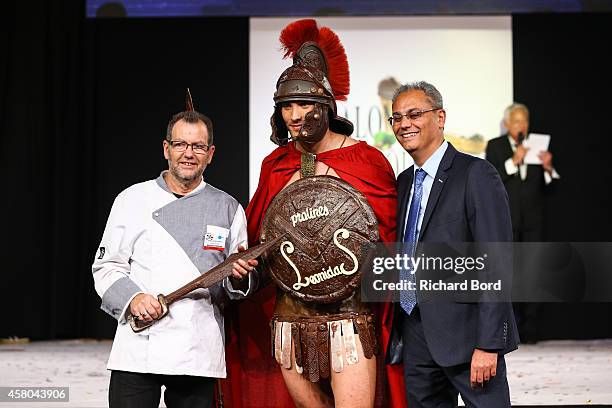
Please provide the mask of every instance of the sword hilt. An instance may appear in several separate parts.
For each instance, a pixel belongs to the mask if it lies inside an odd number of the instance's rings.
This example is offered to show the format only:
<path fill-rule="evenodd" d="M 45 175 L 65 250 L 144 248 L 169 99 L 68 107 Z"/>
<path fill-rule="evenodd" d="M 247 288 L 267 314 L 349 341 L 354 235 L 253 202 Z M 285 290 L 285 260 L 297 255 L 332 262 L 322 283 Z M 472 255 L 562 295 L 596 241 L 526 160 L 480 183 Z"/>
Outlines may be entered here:
<path fill-rule="evenodd" d="M 136 333 L 140 332 L 152 326 L 154 323 L 167 315 L 169 310 L 165 297 L 160 293 L 157 298 L 162 308 L 162 312 L 159 317 L 153 320 L 148 322 L 137 318 L 130 313 L 128 315 L 127 319 L 133 331 Z"/>

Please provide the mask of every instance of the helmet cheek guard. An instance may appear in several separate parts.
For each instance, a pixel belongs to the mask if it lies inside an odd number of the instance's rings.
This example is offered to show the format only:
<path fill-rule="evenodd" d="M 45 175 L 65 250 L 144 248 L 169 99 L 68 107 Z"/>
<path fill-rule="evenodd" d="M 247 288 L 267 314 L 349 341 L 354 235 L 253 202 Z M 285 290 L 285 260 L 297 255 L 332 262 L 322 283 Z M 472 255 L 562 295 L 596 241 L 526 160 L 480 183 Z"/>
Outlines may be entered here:
<path fill-rule="evenodd" d="M 314 144 L 322 140 L 329 128 L 329 110 L 328 105 L 319 103 L 314 103 L 314 109 L 306 114 L 304 122 L 300 130 L 299 135 L 295 139 L 301 142 L 309 144 Z"/>
<path fill-rule="evenodd" d="M 328 105 L 316 102 L 313 109 L 305 115 L 304 123 L 300 129 L 299 133 L 296 137 L 292 137 L 289 132 L 278 107 L 276 107 L 270 121 L 272 132 L 270 139 L 272 142 L 280 146 L 284 146 L 291 140 L 298 141 L 309 144 L 314 144 L 322 140 L 330 126 L 330 111 Z"/>

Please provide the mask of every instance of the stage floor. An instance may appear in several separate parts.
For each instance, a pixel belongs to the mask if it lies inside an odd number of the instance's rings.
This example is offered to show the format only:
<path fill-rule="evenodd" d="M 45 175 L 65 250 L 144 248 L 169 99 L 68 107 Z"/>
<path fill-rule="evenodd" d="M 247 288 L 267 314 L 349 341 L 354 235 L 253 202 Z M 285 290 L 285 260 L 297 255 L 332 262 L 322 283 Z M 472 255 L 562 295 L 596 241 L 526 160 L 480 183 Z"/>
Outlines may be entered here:
<path fill-rule="evenodd" d="M 507 356 L 508 375 L 513 406 L 612 405 L 612 339 L 584 341 L 547 341 L 532 345 L 524 345 Z M 107 407 L 107 397 L 109 373 L 106 369 L 106 362 L 111 345 L 111 341 L 81 340 L 51 342 L 35 342 L 24 344 L 0 344 L 0 387 L 69 387 L 70 403 L 37 403 L 29 404 L 0 402 L 0 406 L 73 407 Z"/>

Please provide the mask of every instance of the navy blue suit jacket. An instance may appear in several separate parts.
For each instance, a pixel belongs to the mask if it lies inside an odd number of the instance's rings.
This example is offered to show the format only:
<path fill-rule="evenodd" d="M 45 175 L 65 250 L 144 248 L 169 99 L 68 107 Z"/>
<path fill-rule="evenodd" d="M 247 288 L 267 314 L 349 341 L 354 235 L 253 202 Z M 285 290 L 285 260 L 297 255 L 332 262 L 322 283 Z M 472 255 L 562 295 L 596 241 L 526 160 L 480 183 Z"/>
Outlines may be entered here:
<path fill-rule="evenodd" d="M 496 169 L 487 161 L 459 152 L 449 143 L 435 177 L 424 214 L 418 242 L 511 242 L 513 237 L 507 193 Z M 511 302 L 426 302 L 419 305 L 424 332 L 432 357 L 441 366 L 447 367 L 469 362 L 475 348 L 497 351 L 504 354 L 517 348 L 518 335 Z M 401 242 L 407 215 L 407 206 L 413 180 L 414 168 L 410 167 L 398 176 L 397 242 Z M 401 323 L 405 313 L 396 302 L 392 331 L 386 357 L 389 364 L 402 362 L 402 336 Z"/>

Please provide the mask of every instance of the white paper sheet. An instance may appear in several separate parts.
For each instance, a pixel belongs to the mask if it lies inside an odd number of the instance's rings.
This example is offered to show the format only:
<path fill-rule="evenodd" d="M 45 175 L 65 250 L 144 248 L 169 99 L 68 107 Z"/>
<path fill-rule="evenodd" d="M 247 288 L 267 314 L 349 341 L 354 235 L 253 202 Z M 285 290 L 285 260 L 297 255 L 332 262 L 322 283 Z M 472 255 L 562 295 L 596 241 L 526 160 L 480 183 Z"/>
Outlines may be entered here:
<path fill-rule="evenodd" d="M 538 156 L 540 152 L 548 150 L 550 139 L 550 135 L 546 134 L 542 134 L 530 133 L 527 139 L 523 140 L 523 145 L 529 149 L 526 154 L 524 160 L 524 164 L 542 164 L 542 162 Z"/>

